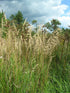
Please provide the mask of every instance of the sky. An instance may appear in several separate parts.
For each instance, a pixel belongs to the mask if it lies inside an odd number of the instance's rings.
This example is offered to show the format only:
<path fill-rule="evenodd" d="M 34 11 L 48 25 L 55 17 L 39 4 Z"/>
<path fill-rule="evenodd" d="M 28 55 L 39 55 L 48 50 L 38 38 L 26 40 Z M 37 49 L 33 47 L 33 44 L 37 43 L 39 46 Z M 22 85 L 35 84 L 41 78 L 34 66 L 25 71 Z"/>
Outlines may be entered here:
<path fill-rule="evenodd" d="M 70 2 L 69 2 L 70 0 L 0 0 L 0 12 L 2 9 L 5 13 L 7 17 L 7 18 L 12 14 L 16 14 L 18 11 L 19 9 L 23 14 L 24 18 L 25 18 L 30 22 L 35 19 L 36 21 L 37 19 L 40 24 L 43 24 L 53 19 L 54 17 L 54 19 L 58 19 L 62 24 L 63 27 L 68 27 L 70 24 Z"/>

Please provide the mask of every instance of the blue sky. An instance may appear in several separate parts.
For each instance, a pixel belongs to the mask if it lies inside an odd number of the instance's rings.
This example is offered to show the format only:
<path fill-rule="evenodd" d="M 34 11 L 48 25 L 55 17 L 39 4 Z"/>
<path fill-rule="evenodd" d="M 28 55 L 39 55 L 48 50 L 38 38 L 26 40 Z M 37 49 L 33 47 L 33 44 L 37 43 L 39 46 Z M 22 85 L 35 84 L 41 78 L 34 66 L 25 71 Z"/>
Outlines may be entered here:
<path fill-rule="evenodd" d="M 18 13 L 17 12 L 18 10 L 22 11 L 24 17 L 27 18 L 28 21 L 32 21 L 34 19 L 39 20 L 37 21 L 41 24 L 45 23 L 49 21 L 53 18 L 55 18 L 59 20 L 62 24 L 62 26 L 67 27 L 69 24 L 70 26 L 70 2 L 69 2 L 70 0 L 0 0 L 0 11 L 3 9 L 6 14 L 7 18 L 8 17 L 12 14 Z"/>
<path fill-rule="evenodd" d="M 68 9 L 65 11 L 69 11 L 70 9 L 70 0 L 62 0 L 62 2 L 60 3 L 68 5 Z"/>
<path fill-rule="evenodd" d="M 66 5 L 70 6 L 70 0 L 62 0 L 62 4 L 66 4 Z"/>

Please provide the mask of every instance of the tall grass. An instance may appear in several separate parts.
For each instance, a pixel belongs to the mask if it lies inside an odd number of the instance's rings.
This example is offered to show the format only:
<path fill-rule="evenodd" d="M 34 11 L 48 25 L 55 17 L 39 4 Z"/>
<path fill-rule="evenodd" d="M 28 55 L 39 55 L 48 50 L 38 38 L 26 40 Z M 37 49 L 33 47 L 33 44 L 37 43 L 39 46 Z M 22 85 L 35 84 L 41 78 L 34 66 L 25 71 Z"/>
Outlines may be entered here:
<path fill-rule="evenodd" d="M 0 27 L 0 93 L 69 93 L 70 91 L 70 82 L 69 84 L 70 78 L 70 57 L 70 52 L 69 54 L 70 48 L 70 43 L 67 43 L 65 40 L 65 44 L 62 38 L 60 40 L 60 37 L 62 37 L 60 28 L 58 29 L 48 36 L 49 33 L 42 33 L 41 29 L 39 28 L 37 32 L 32 37 L 32 28 L 30 27 L 27 31 L 27 33 L 24 32 L 24 26 L 25 22 L 23 25 L 23 29 L 22 27 L 23 32 L 19 35 L 19 28 L 17 31 L 16 25 L 15 27 L 14 22 L 12 26 L 10 24 L 7 28 L 6 26 L 4 27 L 5 23 L 4 26 L 3 24 L 1 29 Z M 23 36 L 24 34 L 24 38 Z"/>

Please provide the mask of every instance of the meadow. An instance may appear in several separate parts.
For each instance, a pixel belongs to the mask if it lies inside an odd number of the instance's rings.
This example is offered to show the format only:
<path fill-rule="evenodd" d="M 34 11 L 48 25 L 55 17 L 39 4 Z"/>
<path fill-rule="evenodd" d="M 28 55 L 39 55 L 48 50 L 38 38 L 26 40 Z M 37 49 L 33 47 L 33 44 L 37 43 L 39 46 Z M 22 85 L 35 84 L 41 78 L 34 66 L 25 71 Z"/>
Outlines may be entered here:
<path fill-rule="evenodd" d="M 62 29 L 59 29 L 59 28 L 51 33 L 47 32 L 43 32 L 41 28 L 39 27 L 36 33 L 33 33 L 32 30 L 32 26 L 27 29 L 27 33 L 25 30 L 25 26 L 26 22 L 25 21 L 22 27 L 22 30 L 18 29 L 17 28 L 14 23 L 12 25 L 8 24 L 8 26 L 6 22 L 4 25 L 2 21 L 2 25 L 0 28 L 0 93 L 70 93 L 70 33 L 68 33 L 68 34 L 62 31 Z"/>

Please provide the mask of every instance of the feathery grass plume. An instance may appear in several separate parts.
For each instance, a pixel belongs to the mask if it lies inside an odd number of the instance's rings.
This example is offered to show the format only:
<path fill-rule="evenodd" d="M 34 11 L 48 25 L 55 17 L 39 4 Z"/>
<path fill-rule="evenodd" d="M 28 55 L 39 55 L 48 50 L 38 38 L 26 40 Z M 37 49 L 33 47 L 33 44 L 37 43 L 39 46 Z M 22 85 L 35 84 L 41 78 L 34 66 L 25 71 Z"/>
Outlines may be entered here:
<path fill-rule="evenodd" d="M 60 44 L 59 37 L 61 29 L 59 32 L 58 28 L 56 31 L 54 31 L 48 40 L 45 47 L 45 51 L 47 55 L 51 55 L 55 47 L 59 44 Z"/>
<path fill-rule="evenodd" d="M 7 24 L 7 19 L 5 14 L 4 12 L 5 24 Z"/>
<path fill-rule="evenodd" d="M 53 77 L 57 77 L 55 73 L 58 70 L 54 68 L 56 67 L 54 63 L 59 59 L 61 55 L 61 51 L 58 50 L 58 46 L 59 44 L 59 49 L 63 48 L 62 47 L 60 43 L 61 43 L 60 38 L 59 40 L 61 29 L 59 32 L 58 29 L 48 36 L 48 33 L 42 33 L 42 31 L 39 27 L 37 30 L 37 34 L 36 32 L 33 36 L 31 35 L 32 31 L 32 27 L 29 27 L 29 29 L 27 29 L 27 33 L 24 32 L 24 27 L 26 23 L 24 22 L 22 29 L 22 34 L 21 34 L 19 36 L 20 30 L 17 30 L 16 26 L 14 25 L 9 25 L 8 29 L 6 38 L 1 37 L 2 28 L 0 28 L 0 88 L 2 93 L 6 92 L 7 93 L 11 92 L 12 93 L 24 93 L 42 93 L 40 92 L 46 93 L 48 91 L 47 93 L 50 93 L 50 91 L 54 92 L 56 93 L 56 88 L 58 93 L 60 88 L 58 85 L 61 86 L 64 86 L 63 79 L 61 78 L 62 82 L 57 82 L 59 81 L 55 79 Z M 63 53 L 63 57 L 61 58 L 65 57 L 67 59 L 61 59 L 59 63 L 57 65 L 62 65 L 62 61 L 63 63 L 65 60 L 67 65 L 67 61 L 69 61 L 69 56 L 66 51 L 67 51 L 67 47 L 65 42 Z M 68 81 L 65 81 L 67 86 L 66 89 L 69 89 L 67 90 L 68 92 L 70 88 L 69 88 Z M 67 69 L 69 69 L 69 65 L 64 66 L 66 67 L 64 68 L 69 72 Z M 61 91 L 63 91 L 62 87 L 61 87 Z M 23 35 L 25 35 L 25 37 L 21 36 Z M 68 52 L 70 49 L 70 48 L 68 48 Z M 55 59 L 54 56 L 57 56 Z M 51 73 L 50 70 L 50 69 L 52 69 Z M 54 55 L 53 57 L 53 53 L 55 53 Z M 61 66 L 60 67 L 60 69 L 62 69 Z M 52 77 L 52 78 L 51 80 L 50 77 Z M 56 52 L 53 51 L 57 50 L 56 51 Z M 56 86 L 55 88 L 53 87 Z M 3 30 L 5 30 L 4 28 Z M 60 62 L 61 64 L 59 64 Z M 61 73 L 60 76 L 61 77 Z M 48 88 L 49 86 L 50 88 Z M 47 38 L 49 39 L 46 39 Z M 57 54 L 59 55 L 56 55 Z M 55 66 L 52 66 L 53 65 Z M 51 87 L 50 86 L 51 84 Z M 53 88 L 53 91 L 52 90 Z"/>

